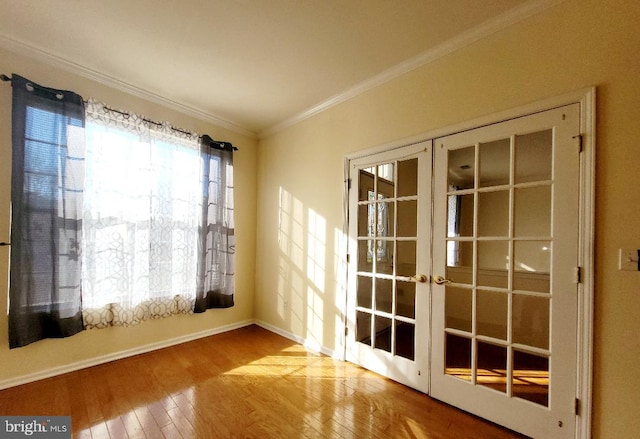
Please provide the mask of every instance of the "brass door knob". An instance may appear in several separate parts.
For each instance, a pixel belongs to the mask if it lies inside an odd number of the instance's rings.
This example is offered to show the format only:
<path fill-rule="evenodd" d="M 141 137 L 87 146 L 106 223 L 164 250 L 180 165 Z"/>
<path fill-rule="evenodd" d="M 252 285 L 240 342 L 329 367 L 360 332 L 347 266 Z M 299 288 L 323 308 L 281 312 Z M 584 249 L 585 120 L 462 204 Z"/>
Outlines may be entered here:
<path fill-rule="evenodd" d="M 411 277 L 412 280 L 419 283 L 426 283 L 428 279 L 428 278 L 426 275 L 422 274 L 416 274 L 416 275 Z"/>
<path fill-rule="evenodd" d="M 450 284 L 451 282 L 451 280 L 447 279 L 442 276 L 434 276 L 433 278 L 433 282 L 438 285 Z"/>

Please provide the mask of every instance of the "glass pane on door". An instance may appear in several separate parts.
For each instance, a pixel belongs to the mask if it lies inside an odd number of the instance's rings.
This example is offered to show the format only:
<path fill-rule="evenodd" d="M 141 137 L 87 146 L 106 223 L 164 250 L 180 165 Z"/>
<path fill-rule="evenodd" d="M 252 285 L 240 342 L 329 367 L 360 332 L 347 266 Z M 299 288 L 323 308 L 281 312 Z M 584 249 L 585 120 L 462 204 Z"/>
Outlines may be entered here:
<path fill-rule="evenodd" d="M 365 308 L 372 308 L 372 302 L 371 302 L 373 293 L 372 288 L 372 278 L 365 276 L 358 276 L 356 288 L 356 302 L 358 307 Z"/>
<path fill-rule="evenodd" d="M 549 389 L 549 357 L 532 354 L 525 352 L 514 350 L 513 359 L 513 375 L 512 382 L 513 396 L 527 400 L 544 406 L 548 406 Z"/>
<path fill-rule="evenodd" d="M 418 159 L 412 159 L 410 160 L 405 160 L 397 162 L 398 172 L 398 182 L 397 197 L 413 196 L 417 196 L 418 192 Z"/>
<path fill-rule="evenodd" d="M 551 180 L 552 176 L 553 131 L 549 129 L 528 134 L 520 135 L 515 135 L 515 174 L 514 179 L 516 184 L 534 181 L 542 181 Z"/>
<path fill-rule="evenodd" d="M 383 350 L 391 353 L 392 327 L 392 320 L 388 318 L 379 316 L 375 316 L 375 348 Z"/>
<path fill-rule="evenodd" d="M 479 167 L 480 171 L 479 178 L 479 187 L 489 187 L 509 184 L 510 168 L 510 139 L 500 139 L 498 140 L 479 144 Z"/>
<path fill-rule="evenodd" d="M 416 292 L 415 283 L 413 282 L 402 281 L 398 280 L 396 283 L 396 295 L 395 299 L 396 307 L 396 314 L 399 316 L 407 317 L 411 319 L 415 318 L 415 306 Z"/>
<path fill-rule="evenodd" d="M 376 279 L 376 292 L 375 297 L 376 302 L 375 310 L 388 313 L 392 313 L 393 302 L 392 298 L 393 292 L 393 282 L 391 279 L 384 278 L 380 279 Z"/>
<path fill-rule="evenodd" d="M 400 237 L 416 237 L 417 233 L 417 200 L 411 200 L 409 201 L 398 201 L 398 214 L 397 235 Z"/>
<path fill-rule="evenodd" d="M 446 327 L 470 333 L 472 332 L 472 318 L 473 290 L 469 288 L 463 288 L 446 286 L 445 299 L 445 317 Z"/>
<path fill-rule="evenodd" d="M 508 323 L 507 319 L 508 315 L 508 294 L 498 291 L 487 291 L 478 289 L 476 292 L 476 333 L 480 335 L 506 341 L 507 337 Z"/>
<path fill-rule="evenodd" d="M 471 381 L 472 377 L 471 358 L 471 339 L 449 333 L 445 334 L 445 373 L 447 374 L 466 381 Z"/>
<path fill-rule="evenodd" d="M 515 189 L 514 202 L 515 202 L 514 223 L 514 236 L 519 237 L 546 236 L 551 236 L 551 186 L 546 185 L 540 186 L 526 187 Z"/>
<path fill-rule="evenodd" d="M 475 146 L 468 146 L 468 147 L 452 150 L 448 152 L 448 186 L 450 190 L 461 190 L 474 188 L 475 182 Z"/>
<path fill-rule="evenodd" d="M 415 350 L 415 326 L 414 324 L 401 321 L 396 321 L 395 336 L 396 355 L 406 358 L 410 360 L 414 360 Z"/>
<path fill-rule="evenodd" d="M 512 311 L 513 342 L 522 345 L 526 345 L 538 348 L 545 349 L 549 349 L 549 337 L 550 321 L 549 317 L 550 301 L 548 297 L 520 294 L 513 294 L 513 313 Z"/>
<path fill-rule="evenodd" d="M 371 314 L 366 312 L 358 311 L 356 315 L 356 341 L 366 344 L 371 344 Z"/>
<path fill-rule="evenodd" d="M 509 190 L 502 190 L 496 191 L 482 192 L 478 194 L 478 211 L 477 228 L 478 236 L 491 237 L 503 237 L 508 236 L 509 228 Z"/>
<path fill-rule="evenodd" d="M 476 383 L 500 392 L 506 393 L 507 385 L 507 348 L 504 346 L 500 346 L 480 341 L 477 341 L 477 356 L 476 379 Z"/>

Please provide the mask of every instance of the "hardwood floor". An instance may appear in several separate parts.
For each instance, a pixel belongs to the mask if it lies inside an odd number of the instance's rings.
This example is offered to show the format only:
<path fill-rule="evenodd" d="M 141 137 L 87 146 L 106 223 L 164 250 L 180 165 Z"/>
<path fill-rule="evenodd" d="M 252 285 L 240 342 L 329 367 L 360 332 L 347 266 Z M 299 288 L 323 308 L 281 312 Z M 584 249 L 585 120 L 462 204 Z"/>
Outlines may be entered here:
<path fill-rule="evenodd" d="M 516 434 L 436 401 L 418 392 L 351 364 L 307 352 L 302 346 L 256 326 L 245 328 L 24 385 L 0 391 L 0 415 L 72 415 L 73 436 L 79 438 L 222 438 L 231 437 L 254 438 L 522 438 Z"/>

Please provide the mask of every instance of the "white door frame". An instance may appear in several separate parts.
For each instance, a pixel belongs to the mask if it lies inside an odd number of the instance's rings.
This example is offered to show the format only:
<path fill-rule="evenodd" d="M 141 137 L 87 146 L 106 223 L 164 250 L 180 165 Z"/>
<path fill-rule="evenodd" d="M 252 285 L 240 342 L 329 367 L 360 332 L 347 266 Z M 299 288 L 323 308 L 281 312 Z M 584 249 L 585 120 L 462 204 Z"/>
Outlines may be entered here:
<path fill-rule="evenodd" d="M 592 415 L 593 343 L 594 285 L 595 203 L 595 139 L 596 87 L 589 87 L 507 110 L 498 112 L 408 138 L 349 154 L 345 157 L 345 183 L 349 178 L 349 164 L 353 160 L 384 151 L 392 150 L 420 142 L 426 141 L 547 110 L 575 103 L 580 104 L 580 130 L 581 134 L 580 175 L 579 250 L 578 261 L 580 269 L 580 282 L 578 286 L 578 312 L 577 369 L 577 395 L 576 438 L 591 438 Z M 344 200 L 344 231 L 348 232 L 348 192 Z M 337 345 L 342 347 L 342 360 L 346 356 L 344 337 L 340 336 Z M 347 310 L 346 301 L 347 291 L 343 305 L 344 327 L 347 327 L 346 316 Z M 351 251 L 347 246 L 346 255 Z"/>

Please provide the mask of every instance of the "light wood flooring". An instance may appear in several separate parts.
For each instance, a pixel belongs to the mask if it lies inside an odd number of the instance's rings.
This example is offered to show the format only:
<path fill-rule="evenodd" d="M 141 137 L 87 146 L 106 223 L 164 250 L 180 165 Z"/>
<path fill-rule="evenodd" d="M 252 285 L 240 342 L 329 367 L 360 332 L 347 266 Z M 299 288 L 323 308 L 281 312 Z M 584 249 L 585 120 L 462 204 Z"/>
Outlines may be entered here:
<path fill-rule="evenodd" d="M 84 438 L 273 438 L 520 438 L 523 437 L 434 400 L 418 392 L 351 364 L 308 352 L 296 343 L 256 326 L 241 329 L 32 383 L 0 391 L 0 415 L 72 416 L 73 437 Z"/>

